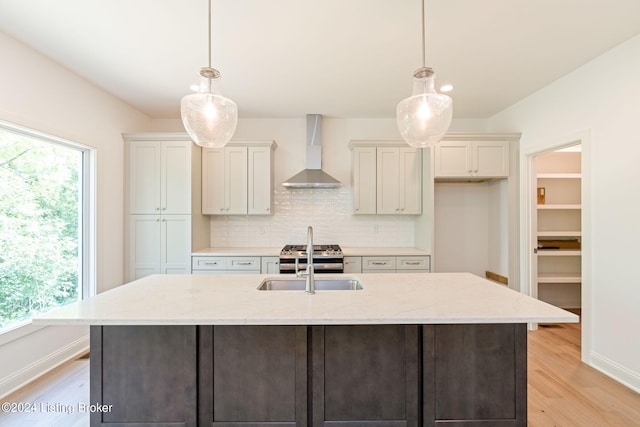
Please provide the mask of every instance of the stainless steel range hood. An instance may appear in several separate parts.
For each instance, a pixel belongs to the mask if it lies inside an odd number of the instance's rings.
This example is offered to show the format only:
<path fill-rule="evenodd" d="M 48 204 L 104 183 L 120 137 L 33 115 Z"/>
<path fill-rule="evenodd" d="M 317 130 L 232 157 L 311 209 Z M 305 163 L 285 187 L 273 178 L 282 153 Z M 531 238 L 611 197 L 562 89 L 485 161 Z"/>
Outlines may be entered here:
<path fill-rule="evenodd" d="M 322 134 L 321 130 L 322 126 L 322 115 L 318 114 L 307 114 L 306 168 L 297 174 L 285 181 L 282 185 L 287 188 L 336 188 L 340 186 L 340 182 L 322 170 Z"/>

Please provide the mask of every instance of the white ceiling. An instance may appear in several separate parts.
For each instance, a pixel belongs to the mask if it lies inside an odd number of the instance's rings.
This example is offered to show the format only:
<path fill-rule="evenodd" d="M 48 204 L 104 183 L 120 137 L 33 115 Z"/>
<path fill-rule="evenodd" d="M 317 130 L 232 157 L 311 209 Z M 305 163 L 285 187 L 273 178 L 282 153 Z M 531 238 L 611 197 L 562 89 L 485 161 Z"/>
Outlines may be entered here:
<path fill-rule="evenodd" d="M 308 113 L 320 113 L 330 117 L 394 117 L 396 103 L 410 95 L 413 71 L 421 66 L 421 0 L 213 0 L 213 66 L 222 72 L 221 91 L 238 104 L 240 117 L 301 117 Z M 427 64 L 436 70 L 436 84 L 453 83 L 454 118 L 484 118 L 489 117 L 640 32 L 640 0 L 427 0 Z M 190 92 L 189 86 L 197 81 L 198 70 L 207 64 L 207 0 L 0 0 L 0 30 L 31 46 L 154 118 L 179 118 L 179 99 Z"/>

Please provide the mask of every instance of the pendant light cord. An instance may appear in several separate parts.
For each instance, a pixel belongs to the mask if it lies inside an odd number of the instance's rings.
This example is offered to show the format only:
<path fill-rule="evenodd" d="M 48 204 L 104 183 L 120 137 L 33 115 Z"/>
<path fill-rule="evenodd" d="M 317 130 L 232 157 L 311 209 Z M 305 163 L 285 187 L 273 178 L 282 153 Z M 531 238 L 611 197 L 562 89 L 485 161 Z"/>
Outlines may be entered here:
<path fill-rule="evenodd" d="M 423 68 L 426 67 L 426 39 L 425 18 L 425 4 L 426 0 L 422 0 L 422 10 L 421 8 L 422 14 L 422 64 Z"/>
<path fill-rule="evenodd" d="M 211 68 L 212 60 L 212 55 L 211 28 L 211 20 L 212 22 L 211 15 L 211 0 L 208 0 L 208 53 L 208 67 Z"/>

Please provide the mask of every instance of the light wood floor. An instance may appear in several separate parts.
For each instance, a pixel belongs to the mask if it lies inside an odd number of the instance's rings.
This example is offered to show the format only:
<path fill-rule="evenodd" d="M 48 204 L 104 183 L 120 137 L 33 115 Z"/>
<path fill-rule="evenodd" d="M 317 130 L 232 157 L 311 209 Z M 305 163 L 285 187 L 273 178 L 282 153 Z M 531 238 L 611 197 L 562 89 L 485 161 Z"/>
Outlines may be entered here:
<path fill-rule="evenodd" d="M 528 426 L 533 427 L 606 427 L 610 426 L 633 427 L 640 427 L 640 395 L 618 383 L 605 375 L 581 362 L 580 324 L 556 324 L 554 325 L 541 325 L 538 330 L 529 332 L 528 345 Z"/>
<path fill-rule="evenodd" d="M 528 426 L 533 427 L 640 427 L 640 395 L 612 380 L 603 374 L 580 362 L 580 324 L 559 324 L 555 325 L 540 326 L 538 330 L 529 332 L 528 347 Z M 31 402 L 36 404 L 36 412 L 19 414 L 0 412 L 0 427 L 83 427 L 89 425 L 89 415 L 77 412 L 78 402 L 89 403 L 89 366 L 87 357 L 67 363 L 5 399 L 1 402 Z M 76 410 L 72 414 L 54 411 L 69 405 Z M 46 412 L 47 404 L 60 406 L 49 409 L 55 412 Z"/>
<path fill-rule="evenodd" d="M 2 400 L 1 403 L 31 404 L 36 405 L 29 408 L 29 412 L 6 412 L 0 409 L 0 427 L 85 427 L 89 425 L 89 414 L 77 411 L 79 402 L 89 404 L 89 358 L 85 356 L 64 364 Z"/>

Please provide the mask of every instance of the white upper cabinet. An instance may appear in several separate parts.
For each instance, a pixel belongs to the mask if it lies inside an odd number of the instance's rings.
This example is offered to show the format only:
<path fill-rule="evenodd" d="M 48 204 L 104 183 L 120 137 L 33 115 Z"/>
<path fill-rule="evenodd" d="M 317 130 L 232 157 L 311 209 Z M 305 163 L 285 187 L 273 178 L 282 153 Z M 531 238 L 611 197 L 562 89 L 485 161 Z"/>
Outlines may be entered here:
<path fill-rule="evenodd" d="M 377 214 L 421 214 L 421 157 L 417 149 L 401 147 L 377 147 Z"/>
<path fill-rule="evenodd" d="M 129 204 L 129 213 L 134 214 L 189 214 L 191 209 L 191 141 L 130 141 L 129 177 L 130 181 Z"/>
<path fill-rule="evenodd" d="M 420 214 L 422 210 L 422 156 L 419 150 L 409 147 L 404 143 L 392 142 L 352 141 L 352 171 L 354 206 L 354 214 L 398 214 L 413 215 Z"/>
<path fill-rule="evenodd" d="M 272 205 L 273 162 L 273 150 L 269 147 L 248 147 L 248 170 L 247 193 L 247 213 L 251 215 L 263 215 L 271 213 Z"/>
<path fill-rule="evenodd" d="M 222 148 L 204 148 L 202 156 L 202 213 L 213 215 L 269 215 L 272 211 L 273 167 L 273 152 L 276 144 L 272 141 L 258 142 L 233 142 Z"/>
<path fill-rule="evenodd" d="M 376 154 L 377 152 L 376 147 L 356 147 L 352 149 L 353 163 L 352 167 L 353 179 L 354 214 L 376 214 L 376 188 L 377 184 L 376 175 Z"/>
<path fill-rule="evenodd" d="M 435 178 L 505 178 L 509 176 L 509 141 L 451 141 L 447 140 L 440 142 L 434 146 L 435 158 L 435 167 L 434 174 Z"/>

